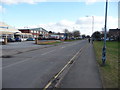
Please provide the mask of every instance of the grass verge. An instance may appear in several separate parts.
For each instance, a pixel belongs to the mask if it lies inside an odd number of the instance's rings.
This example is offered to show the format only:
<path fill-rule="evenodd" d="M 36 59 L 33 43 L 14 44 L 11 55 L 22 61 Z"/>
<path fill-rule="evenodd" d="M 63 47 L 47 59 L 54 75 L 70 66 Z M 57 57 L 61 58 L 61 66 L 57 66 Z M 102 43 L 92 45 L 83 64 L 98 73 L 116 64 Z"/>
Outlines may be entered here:
<path fill-rule="evenodd" d="M 101 75 L 103 83 L 104 88 L 118 88 L 118 78 L 119 80 L 118 76 L 119 78 L 118 69 L 118 53 L 120 53 L 120 51 L 118 49 L 118 45 L 120 42 L 107 42 L 106 45 L 106 59 L 107 57 L 106 61 L 106 65 L 105 66 L 101 66 L 102 62 L 102 54 L 103 42 L 101 41 L 95 41 L 94 43 L 94 47 L 96 55 L 97 61 L 99 65 Z"/>
<path fill-rule="evenodd" d="M 50 45 L 62 43 L 63 42 L 53 41 L 48 41 L 50 42 L 47 41 L 45 42 L 39 42 L 38 45 Z"/>

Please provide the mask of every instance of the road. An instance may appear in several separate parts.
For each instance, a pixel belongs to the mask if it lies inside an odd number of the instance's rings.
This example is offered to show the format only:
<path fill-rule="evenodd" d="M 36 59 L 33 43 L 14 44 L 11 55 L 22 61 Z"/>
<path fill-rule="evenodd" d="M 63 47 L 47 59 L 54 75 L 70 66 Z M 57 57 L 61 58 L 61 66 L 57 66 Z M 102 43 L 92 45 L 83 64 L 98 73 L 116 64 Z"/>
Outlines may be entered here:
<path fill-rule="evenodd" d="M 73 58 L 76 53 L 82 48 L 88 44 L 88 41 L 84 40 L 79 41 L 69 42 L 68 44 L 64 44 L 52 47 L 50 47 L 42 49 L 35 50 L 33 51 L 25 52 L 18 54 L 13 55 L 9 58 L 3 58 L 2 62 L 2 66 L 3 74 L 2 72 L 3 78 L 3 88 L 44 88 L 46 84 L 50 81 L 50 79 L 62 69 L 71 58 Z M 81 68 L 83 68 L 82 65 Z M 98 82 L 100 82 L 99 79 Z M 83 64 L 84 66 L 84 63 Z"/>
<path fill-rule="evenodd" d="M 2 45 L 1 49 L 2 47 L 2 56 L 7 55 L 13 55 L 18 53 L 25 52 L 32 50 L 34 50 L 42 48 L 52 46 L 50 45 L 39 45 L 35 44 L 35 41 L 26 41 L 22 42 L 15 42 L 9 43 L 6 45 Z M 9 51 L 9 52 L 8 53 L 8 51 Z M 0 55 L 1 55 L 1 54 L 0 53 Z"/>

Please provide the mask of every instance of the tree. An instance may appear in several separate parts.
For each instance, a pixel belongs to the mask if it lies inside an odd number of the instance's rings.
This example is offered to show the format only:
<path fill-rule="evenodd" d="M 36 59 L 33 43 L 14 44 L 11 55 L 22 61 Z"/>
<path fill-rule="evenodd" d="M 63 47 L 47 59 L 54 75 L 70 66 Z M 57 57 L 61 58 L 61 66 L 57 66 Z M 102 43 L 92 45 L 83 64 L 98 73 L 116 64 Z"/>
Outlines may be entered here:
<path fill-rule="evenodd" d="M 90 38 L 90 36 L 88 35 L 85 37 Z"/>
<path fill-rule="evenodd" d="M 67 40 L 68 39 L 68 35 L 69 31 L 68 29 L 64 29 L 65 36 L 65 40 Z"/>
<path fill-rule="evenodd" d="M 54 33 L 51 31 L 47 32 L 50 33 Z"/>
<path fill-rule="evenodd" d="M 68 37 L 69 39 L 73 37 L 73 33 L 72 32 L 68 32 Z"/>
<path fill-rule="evenodd" d="M 60 32 L 58 32 L 57 35 L 60 35 Z"/>
<path fill-rule="evenodd" d="M 82 36 L 82 39 L 86 38 L 86 35 L 84 33 Z"/>
<path fill-rule="evenodd" d="M 73 32 L 73 36 L 76 37 L 80 37 L 80 31 L 76 30 L 74 31 Z"/>
<path fill-rule="evenodd" d="M 95 32 L 94 32 L 92 36 L 94 38 L 92 39 L 99 40 L 100 40 L 102 35 L 101 34 L 101 33 L 97 31 Z"/>

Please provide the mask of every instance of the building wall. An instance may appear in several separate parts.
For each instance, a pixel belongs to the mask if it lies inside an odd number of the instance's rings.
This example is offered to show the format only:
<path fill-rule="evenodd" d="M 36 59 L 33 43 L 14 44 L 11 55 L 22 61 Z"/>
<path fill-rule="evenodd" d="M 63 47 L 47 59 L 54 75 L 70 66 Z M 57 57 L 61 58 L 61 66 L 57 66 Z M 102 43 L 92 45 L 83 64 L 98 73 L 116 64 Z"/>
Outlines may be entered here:
<path fill-rule="evenodd" d="M 31 33 L 32 34 L 34 38 L 39 37 L 39 35 L 43 35 L 43 38 L 48 38 L 49 34 L 48 35 L 48 31 L 42 29 L 41 31 L 41 28 L 34 28 L 32 29 L 18 29 L 23 33 Z"/>
<path fill-rule="evenodd" d="M 120 40 L 120 29 L 110 29 L 109 32 L 109 36 L 111 37 L 115 37 L 113 38 L 117 39 L 119 38 Z"/>
<path fill-rule="evenodd" d="M 24 30 L 18 30 L 21 31 L 23 33 L 30 33 L 32 31 L 28 29 Z"/>

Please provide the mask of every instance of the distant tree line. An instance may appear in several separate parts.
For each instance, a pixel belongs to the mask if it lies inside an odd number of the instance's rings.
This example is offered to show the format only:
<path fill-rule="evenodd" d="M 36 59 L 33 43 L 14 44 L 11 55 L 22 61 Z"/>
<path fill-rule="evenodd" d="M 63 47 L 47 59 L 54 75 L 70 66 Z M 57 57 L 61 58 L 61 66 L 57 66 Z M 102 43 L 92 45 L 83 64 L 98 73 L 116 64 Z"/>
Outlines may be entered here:
<path fill-rule="evenodd" d="M 92 36 L 94 40 L 100 41 L 104 39 L 104 33 L 99 33 L 101 32 L 97 31 L 93 33 Z M 116 41 L 120 40 L 120 36 L 111 35 L 108 31 L 107 34 L 105 35 L 107 35 L 106 39 L 109 41 Z"/>
<path fill-rule="evenodd" d="M 79 38 L 80 36 L 80 31 L 79 30 L 75 30 L 71 32 L 67 29 L 64 29 L 65 36 L 65 40 L 75 38 Z"/>

